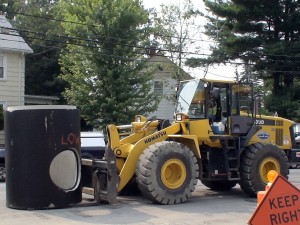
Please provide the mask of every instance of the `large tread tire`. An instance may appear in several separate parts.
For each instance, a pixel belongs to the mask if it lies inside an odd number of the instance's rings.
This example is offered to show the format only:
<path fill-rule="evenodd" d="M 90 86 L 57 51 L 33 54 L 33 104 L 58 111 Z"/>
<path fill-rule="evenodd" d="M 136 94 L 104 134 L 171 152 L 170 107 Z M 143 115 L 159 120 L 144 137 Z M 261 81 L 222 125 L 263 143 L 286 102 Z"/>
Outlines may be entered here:
<path fill-rule="evenodd" d="M 266 177 L 269 170 L 274 170 L 283 176 L 288 179 L 289 170 L 289 166 L 288 159 L 284 151 L 275 145 L 269 144 L 256 143 L 251 145 L 246 148 L 242 155 L 241 161 L 240 172 L 241 178 L 240 185 L 242 190 L 251 196 L 256 197 L 258 191 L 264 190 L 268 182 Z"/>
<path fill-rule="evenodd" d="M 231 189 L 235 186 L 236 186 L 237 182 L 235 181 L 229 181 L 225 180 L 215 181 L 201 180 L 201 183 L 207 187 L 213 190 L 218 191 L 227 191 Z"/>
<path fill-rule="evenodd" d="M 147 148 L 140 157 L 137 164 L 136 175 L 138 186 L 143 196 L 154 202 L 167 205 L 172 204 L 184 203 L 192 194 L 198 181 L 199 173 L 199 167 L 194 153 L 186 146 L 180 143 L 172 141 L 164 141 L 152 145 Z M 163 181 L 166 177 L 162 171 L 165 165 L 172 160 L 179 162 L 180 168 L 183 172 L 184 178 L 178 187 L 169 187 L 165 185 Z"/>

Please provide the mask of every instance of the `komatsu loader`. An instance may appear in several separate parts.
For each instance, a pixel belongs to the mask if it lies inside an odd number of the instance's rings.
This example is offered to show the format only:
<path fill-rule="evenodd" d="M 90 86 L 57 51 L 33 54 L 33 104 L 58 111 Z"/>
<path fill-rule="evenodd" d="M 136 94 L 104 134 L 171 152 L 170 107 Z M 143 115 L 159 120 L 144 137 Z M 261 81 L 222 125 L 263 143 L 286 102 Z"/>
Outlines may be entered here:
<path fill-rule="evenodd" d="M 117 194 L 130 185 L 135 184 L 143 195 L 150 200 L 162 204 L 176 204 L 184 202 L 191 196 L 199 180 L 206 186 L 213 190 L 229 190 L 238 183 L 242 190 L 252 196 L 256 196 L 257 192 L 264 189 L 268 182 L 267 177 L 267 172 L 273 169 L 288 179 L 290 163 L 300 162 L 300 148 L 295 143 L 294 135 L 296 122 L 276 116 L 264 116 L 259 113 L 260 109 L 257 98 L 254 94 L 253 85 L 227 81 L 222 81 L 203 79 L 196 79 L 182 82 L 178 96 L 174 116 L 174 122 L 159 119 L 149 120 L 142 116 L 136 116 L 135 121 L 128 125 L 107 125 L 107 132 L 108 142 L 104 160 L 82 160 L 82 186 L 93 187 L 96 201 L 107 201 L 113 204 L 117 202 Z"/>

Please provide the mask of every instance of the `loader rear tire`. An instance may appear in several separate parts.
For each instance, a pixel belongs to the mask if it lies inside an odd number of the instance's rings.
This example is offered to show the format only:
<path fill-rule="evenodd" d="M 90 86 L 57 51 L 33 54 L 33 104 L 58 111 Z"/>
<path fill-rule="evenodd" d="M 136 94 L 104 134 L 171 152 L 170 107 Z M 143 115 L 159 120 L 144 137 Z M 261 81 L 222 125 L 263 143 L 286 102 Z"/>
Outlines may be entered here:
<path fill-rule="evenodd" d="M 264 190 L 268 182 L 267 175 L 270 170 L 274 170 L 286 178 L 288 178 L 289 170 L 289 166 L 288 159 L 284 151 L 275 145 L 269 144 L 256 143 L 251 145 L 243 152 L 241 160 L 240 172 L 241 178 L 240 185 L 243 191 L 251 196 L 256 197 L 258 191 Z"/>
<path fill-rule="evenodd" d="M 201 180 L 201 183 L 207 187 L 213 190 L 218 191 L 226 191 L 232 189 L 235 185 L 236 187 L 237 182 L 233 181 L 222 180 L 218 181 L 213 181 Z"/>
<path fill-rule="evenodd" d="M 172 141 L 164 141 L 152 145 L 147 148 L 140 157 L 137 164 L 136 175 L 138 186 L 141 192 L 145 197 L 154 202 L 167 205 L 170 204 L 176 204 L 184 202 L 189 198 L 194 190 L 198 180 L 197 179 L 199 175 L 199 167 L 194 153 L 186 146 L 180 143 Z"/>

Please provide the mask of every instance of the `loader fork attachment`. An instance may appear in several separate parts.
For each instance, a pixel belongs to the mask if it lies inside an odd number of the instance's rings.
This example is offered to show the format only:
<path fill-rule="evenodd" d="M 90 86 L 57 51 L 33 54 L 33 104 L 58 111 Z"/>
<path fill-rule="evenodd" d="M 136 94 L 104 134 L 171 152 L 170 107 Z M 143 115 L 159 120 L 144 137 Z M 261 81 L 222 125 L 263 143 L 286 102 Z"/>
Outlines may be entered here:
<path fill-rule="evenodd" d="M 117 173 L 116 162 L 116 157 L 109 146 L 108 146 L 105 153 L 106 159 L 104 160 L 97 159 L 91 160 L 82 160 L 82 164 L 86 167 L 92 167 L 93 174 L 92 175 L 92 182 L 82 182 L 83 186 L 91 186 L 94 190 L 94 198 L 98 203 L 102 203 L 117 204 L 117 189 L 119 182 L 119 177 Z M 85 179 L 82 177 L 82 181 Z"/>
<path fill-rule="evenodd" d="M 106 163 L 104 163 L 105 167 L 103 169 L 102 164 L 98 166 L 94 173 L 93 181 L 94 180 L 93 184 L 94 188 L 95 200 L 99 203 L 103 202 L 107 202 L 111 204 L 117 204 L 117 188 L 119 181 L 119 177 L 117 173 L 116 162 L 116 157 L 112 150 L 111 150 L 110 146 L 108 146 L 105 151 Z M 95 163 L 97 166 L 97 161 Z"/>

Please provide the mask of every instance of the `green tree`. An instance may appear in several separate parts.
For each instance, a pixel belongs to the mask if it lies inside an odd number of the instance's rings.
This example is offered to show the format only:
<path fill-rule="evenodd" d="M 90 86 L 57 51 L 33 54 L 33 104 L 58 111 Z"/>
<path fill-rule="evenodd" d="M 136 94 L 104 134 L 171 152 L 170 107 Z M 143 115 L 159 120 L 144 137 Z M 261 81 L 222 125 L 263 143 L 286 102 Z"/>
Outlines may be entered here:
<path fill-rule="evenodd" d="M 298 121 L 299 123 L 300 119 L 299 115 L 300 113 L 300 102 L 298 101 L 293 101 L 293 99 L 300 99 L 300 88 L 298 85 L 297 87 L 293 87 L 287 88 L 288 87 L 283 88 L 278 91 L 278 95 L 276 95 L 276 98 L 272 95 L 266 97 L 265 102 L 268 107 L 269 111 L 273 112 L 277 112 L 278 115 L 284 117 L 288 117 L 292 120 Z"/>
<path fill-rule="evenodd" d="M 13 19 L 14 15 L 14 6 L 17 1 L 18 0 L 0 0 L 0 12 L 5 14 L 5 15 L 7 19 Z"/>
<path fill-rule="evenodd" d="M 202 66 L 208 64 L 232 62 L 236 60 L 242 60 L 245 64 L 248 71 L 253 71 L 257 73 L 257 78 L 261 78 L 265 80 L 272 80 L 272 97 L 276 100 L 284 89 L 299 85 L 296 81 L 300 76 L 300 68 L 299 63 L 300 57 L 299 52 L 300 44 L 299 40 L 300 20 L 300 6 L 298 1 L 286 0 L 281 1 L 277 0 L 251 0 L 247 1 L 241 0 L 228 0 L 208 1 L 204 1 L 210 12 L 208 18 L 209 21 L 206 26 L 206 34 L 217 43 L 211 47 L 212 53 L 210 57 L 203 59 L 189 59 L 188 64 L 192 66 Z M 291 119 L 296 117 L 285 106 L 286 111 L 281 114 Z M 291 104 L 298 104 L 300 99 L 295 99 L 293 94 L 289 94 Z M 246 73 L 247 77 L 250 74 Z"/>
<path fill-rule="evenodd" d="M 12 21 L 14 26 L 32 49 L 35 52 L 26 56 L 25 85 L 25 94 L 39 95 L 60 96 L 65 86 L 65 82 L 58 78 L 60 71 L 60 67 L 58 61 L 61 49 L 65 48 L 66 39 L 64 37 L 64 30 L 62 29 L 61 22 L 59 15 L 60 9 L 58 6 L 58 0 L 53 1 L 43 0 L 35 1 L 37 0 L 30 0 L 26 1 L 18 1 L 14 6 L 16 18 L 16 21 Z"/>
<path fill-rule="evenodd" d="M 160 11 L 152 14 L 157 15 L 153 17 L 154 26 L 154 35 L 155 41 L 159 46 L 161 48 L 165 50 L 167 55 L 171 61 L 175 63 L 176 66 L 171 68 L 174 70 L 174 77 L 178 82 L 183 79 L 183 74 L 182 67 L 190 47 L 194 44 L 193 37 L 198 34 L 200 29 L 200 24 L 196 22 L 199 18 L 199 15 L 203 15 L 195 7 L 191 0 L 186 0 L 176 4 L 171 4 L 167 5 L 163 4 L 160 7 Z"/>
<path fill-rule="evenodd" d="M 145 68 L 143 57 L 144 51 L 142 42 L 149 39 L 148 26 L 148 13 L 143 9 L 139 0 L 80 0 L 69 2 L 62 2 L 61 7 L 64 11 L 64 19 L 73 23 L 63 23 L 70 41 L 61 57 L 62 73 L 61 77 L 68 82 L 68 87 L 64 93 L 69 103 L 79 106 L 83 118 L 90 124 L 97 128 L 104 128 L 108 123 L 122 124 L 130 122 L 136 114 L 144 114 L 155 110 L 157 106 L 156 96 L 150 94 L 151 86 L 151 82 L 150 69 Z M 143 73 L 140 72 L 144 69 Z"/>

